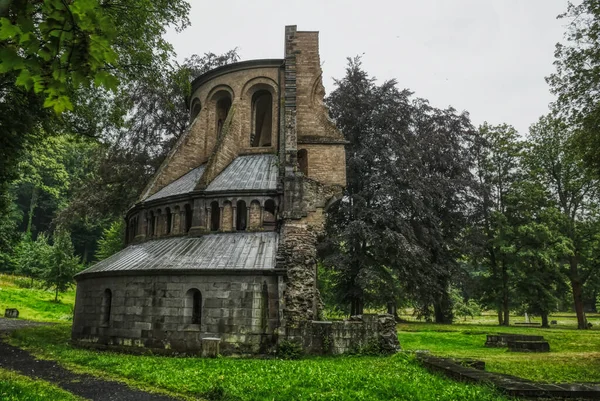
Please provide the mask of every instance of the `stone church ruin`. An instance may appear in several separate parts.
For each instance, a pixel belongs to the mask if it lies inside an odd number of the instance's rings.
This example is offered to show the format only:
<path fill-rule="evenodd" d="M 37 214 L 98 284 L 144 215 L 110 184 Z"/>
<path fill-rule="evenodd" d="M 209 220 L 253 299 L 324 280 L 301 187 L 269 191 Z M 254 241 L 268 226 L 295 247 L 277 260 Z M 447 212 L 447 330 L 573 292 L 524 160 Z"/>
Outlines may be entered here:
<path fill-rule="evenodd" d="M 127 227 L 125 249 L 78 274 L 72 338 L 76 344 L 101 347 L 135 348 L 194 353 L 201 351 L 203 339 L 219 339 L 221 352 L 269 352 L 283 339 L 301 342 L 307 351 L 319 353 L 340 353 L 373 341 L 383 341 L 390 350 L 396 348 L 395 326 L 390 316 L 372 316 L 341 322 L 318 322 L 320 299 L 316 285 L 316 240 L 323 227 L 327 207 L 340 198 L 346 182 L 344 138 L 329 118 L 323 102 L 324 93 L 318 48 L 318 32 L 299 32 L 294 25 L 285 28 L 285 59 L 250 60 L 219 67 L 193 80 L 189 106 L 191 122 L 126 217 Z"/>

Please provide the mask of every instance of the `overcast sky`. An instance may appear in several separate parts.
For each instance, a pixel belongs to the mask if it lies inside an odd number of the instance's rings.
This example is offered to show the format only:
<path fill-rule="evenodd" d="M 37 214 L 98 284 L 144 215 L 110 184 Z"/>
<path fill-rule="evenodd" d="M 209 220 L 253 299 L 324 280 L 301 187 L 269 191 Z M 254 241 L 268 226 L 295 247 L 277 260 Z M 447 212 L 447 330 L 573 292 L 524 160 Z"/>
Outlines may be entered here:
<path fill-rule="evenodd" d="M 334 89 L 333 78 L 343 78 L 348 57 L 363 54 L 363 65 L 370 75 L 382 80 L 395 78 L 400 88 L 408 88 L 437 107 L 452 106 L 460 111 L 467 110 L 476 126 L 485 121 L 495 124 L 506 122 L 513 125 L 523 134 L 538 117 L 548 111 L 548 104 L 553 99 L 543 78 L 553 71 L 553 55 L 555 43 L 562 40 L 565 22 L 555 17 L 566 10 L 567 0 L 370 0 L 243 0 L 210 1 L 190 0 L 192 7 L 190 18 L 192 25 L 181 33 L 169 32 L 168 39 L 173 43 L 179 59 L 210 51 L 219 54 L 237 46 L 242 60 L 262 58 L 283 58 L 284 25 L 297 25 L 299 30 L 320 30 L 320 52 L 324 73 L 324 83 L 328 93 Z"/>

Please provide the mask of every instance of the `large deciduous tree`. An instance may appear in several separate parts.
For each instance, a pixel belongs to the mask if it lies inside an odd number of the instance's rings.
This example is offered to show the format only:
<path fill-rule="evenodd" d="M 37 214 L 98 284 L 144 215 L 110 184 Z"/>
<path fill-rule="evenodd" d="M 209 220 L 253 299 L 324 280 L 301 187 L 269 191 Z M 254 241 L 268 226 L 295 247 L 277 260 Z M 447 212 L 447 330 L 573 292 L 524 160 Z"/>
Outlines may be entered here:
<path fill-rule="evenodd" d="M 449 292 L 452 279 L 458 270 L 458 258 L 464 250 L 462 232 L 467 224 L 475 184 L 470 171 L 473 161 L 469 144 L 474 133 L 467 114 L 458 114 L 452 109 L 440 110 L 429 105 L 427 101 L 410 98 L 410 92 L 398 90 L 395 81 L 388 81 L 378 85 L 361 67 L 360 58 L 351 59 L 344 78 L 336 82 L 337 87 L 327 99 L 331 114 L 349 143 L 346 148 L 347 186 L 343 199 L 327 216 L 327 237 L 321 247 L 323 265 L 336 271 L 338 300 L 350 305 L 350 314 L 362 313 L 365 303 L 384 305 L 397 303 L 400 289 L 420 304 L 433 307 L 437 322 L 452 322 L 452 308 Z"/>
<path fill-rule="evenodd" d="M 590 167 L 600 176 L 600 0 L 584 0 L 579 4 L 569 3 L 567 10 L 564 14 L 559 15 L 559 19 L 567 20 L 567 30 L 565 34 L 565 43 L 558 43 L 556 47 L 554 64 L 556 68 L 556 72 L 547 77 L 547 81 L 558 98 L 553 108 L 562 118 L 566 118 L 571 125 L 577 128 L 574 133 L 575 137 L 575 143 L 584 158 L 586 165 Z"/>
<path fill-rule="evenodd" d="M 586 282 L 599 266 L 594 255 L 597 248 L 598 209 L 599 181 L 591 176 L 585 168 L 579 155 L 575 150 L 573 144 L 573 133 L 565 123 L 550 116 L 545 116 L 531 127 L 528 139 L 528 163 L 531 169 L 537 176 L 537 181 L 544 185 L 550 198 L 556 205 L 559 212 L 558 230 L 568 243 L 568 252 L 566 259 L 574 306 L 578 322 L 578 328 L 583 329 L 588 328 L 584 310 L 583 289 Z"/>

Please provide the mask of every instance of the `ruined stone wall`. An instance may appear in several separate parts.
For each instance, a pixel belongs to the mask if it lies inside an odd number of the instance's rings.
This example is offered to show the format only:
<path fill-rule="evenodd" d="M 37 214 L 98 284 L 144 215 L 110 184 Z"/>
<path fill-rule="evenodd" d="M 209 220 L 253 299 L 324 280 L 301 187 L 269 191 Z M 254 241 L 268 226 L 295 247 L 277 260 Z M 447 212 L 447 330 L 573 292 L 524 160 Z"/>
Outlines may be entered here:
<path fill-rule="evenodd" d="M 285 328 L 285 338 L 289 341 L 295 341 L 300 343 L 307 354 L 326 354 L 337 355 L 352 352 L 359 352 L 367 347 L 372 351 L 378 351 L 382 353 L 394 353 L 400 350 L 400 345 L 398 341 L 394 319 L 393 315 L 369 315 L 365 314 L 351 320 L 339 321 L 315 321 L 307 322 L 296 328 Z"/>
<path fill-rule="evenodd" d="M 294 42 L 296 57 L 296 94 L 297 102 L 296 111 L 298 144 L 308 141 L 338 140 L 343 141 L 343 137 L 332 121 L 328 117 L 328 112 L 323 103 L 325 91 L 322 81 L 322 72 L 319 53 L 319 32 L 296 31 Z"/>
<path fill-rule="evenodd" d="M 298 144 L 298 150 L 306 150 L 307 154 L 307 159 L 308 177 L 324 184 L 346 186 L 346 170 L 345 149 L 343 144 Z"/>
<path fill-rule="evenodd" d="M 201 345 L 200 339 L 206 337 L 218 337 L 223 339 L 222 352 L 259 352 L 263 348 L 271 345 L 274 340 L 273 334 L 279 326 L 279 284 L 277 276 L 245 275 L 213 275 L 199 276 L 175 275 L 149 275 L 96 278 L 82 278 L 78 281 L 72 333 L 73 341 L 87 344 L 165 349 L 180 352 L 194 352 L 199 350 Z M 193 288 L 200 290 L 202 297 L 202 315 L 201 324 L 191 324 L 191 308 L 186 306 L 186 292 Z M 110 289 L 112 293 L 110 321 L 106 327 L 102 323 L 102 300 L 105 289 Z"/>

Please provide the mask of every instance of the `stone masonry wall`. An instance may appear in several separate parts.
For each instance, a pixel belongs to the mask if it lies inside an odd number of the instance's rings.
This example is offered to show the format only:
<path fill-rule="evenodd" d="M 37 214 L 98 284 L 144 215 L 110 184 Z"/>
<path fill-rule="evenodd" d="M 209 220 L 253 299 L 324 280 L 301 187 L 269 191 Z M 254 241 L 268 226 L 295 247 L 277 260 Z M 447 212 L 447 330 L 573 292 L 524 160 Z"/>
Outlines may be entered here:
<path fill-rule="evenodd" d="M 307 151 L 307 157 L 308 177 L 321 183 L 342 186 L 346 186 L 346 169 L 345 150 L 343 144 L 330 144 L 326 145 L 320 144 L 298 144 L 298 151 L 303 149 Z"/>
<path fill-rule="evenodd" d="M 307 354 L 328 354 L 337 355 L 352 352 L 357 352 L 366 347 L 377 349 L 383 353 L 394 353 L 401 349 L 397 337 L 394 319 L 392 315 L 368 315 L 364 314 L 351 320 L 339 321 L 315 321 L 307 322 L 296 328 L 285 328 L 285 338 L 289 341 L 295 341 L 300 343 Z"/>
<path fill-rule="evenodd" d="M 72 334 L 72 339 L 79 343 L 86 344 L 159 349 L 181 352 L 196 352 L 200 350 L 200 339 L 206 337 L 222 337 L 222 352 L 257 352 L 272 345 L 275 333 L 279 326 L 279 293 L 277 276 L 247 275 L 210 275 L 204 276 L 182 275 L 141 275 L 99 278 L 81 278 L 78 282 Z M 200 290 L 202 297 L 202 311 L 201 324 L 192 324 L 190 303 L 186 296 L 187 291 L 193 288 Z M 104 327 L 102 323 L 102 300 L 105 289 L 111 289 L 112 299 L 109 325 Z"/>

